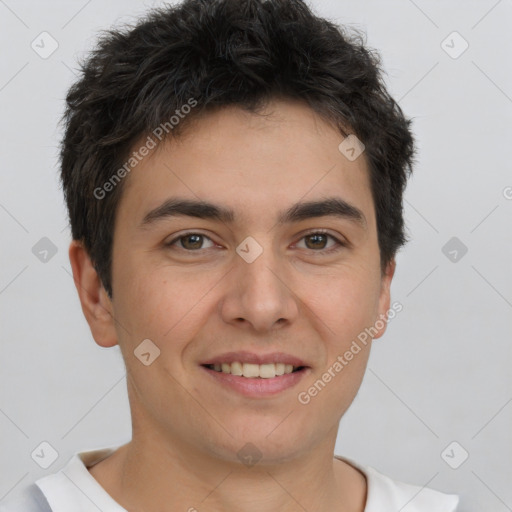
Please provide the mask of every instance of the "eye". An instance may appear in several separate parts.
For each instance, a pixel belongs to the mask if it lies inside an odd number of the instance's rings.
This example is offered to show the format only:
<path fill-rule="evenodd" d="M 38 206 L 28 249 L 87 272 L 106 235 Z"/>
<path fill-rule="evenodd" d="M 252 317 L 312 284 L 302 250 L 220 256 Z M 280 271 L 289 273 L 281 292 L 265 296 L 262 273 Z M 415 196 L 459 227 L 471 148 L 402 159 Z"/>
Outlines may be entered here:
<path fill-rule="evenodd" d="M 340 240 L 323 230 L 315 230 L 303 236 L 299 242 L 305 241 L 305 247 L 298 247 L 318 253 L 330 253 L 335 252 L 346 246 L 346 243 L 341 242 Z M 202 249 L 211 249 L 215 244 L 208 236 L 197 232 L 190 232 L 179 235 L 163 245 L 167 247 L 177 246 L 178 249 L 188 252 L 200 251 Z M 210 245 L 204 248 L 204 241 L 209 241 Z M 329 239 L 333 241 L 330 247 L 327 246 Z"/>
<path fill-rule="evenodd" d="M 210 238 L 203 234 L 194 232 L 190 232 L 188 233 L 182 234 L 164 245 L 168 247 L 176 245 L 181 249 L 188 251 L 196 251 L 205 248 L 202 247 L 204 240 L 209 240 L 212 244 L 209 248 L 214 246 L 213 242 Z"/>
<path fill-rule="evenodd" d="M 310 249 L 316 252 L 329 253 L 337 251 L 346 246 L 346 244 L 342 242 L 334 236 L 329 234 L 323 230 L 317 230 L 306 234 L 306 235 L 301 238 L 301 242 L 303 239 L 305 242 L 306 249 Z M 326 249 L 329 238 L 335 242 L 330 247 Z"/>

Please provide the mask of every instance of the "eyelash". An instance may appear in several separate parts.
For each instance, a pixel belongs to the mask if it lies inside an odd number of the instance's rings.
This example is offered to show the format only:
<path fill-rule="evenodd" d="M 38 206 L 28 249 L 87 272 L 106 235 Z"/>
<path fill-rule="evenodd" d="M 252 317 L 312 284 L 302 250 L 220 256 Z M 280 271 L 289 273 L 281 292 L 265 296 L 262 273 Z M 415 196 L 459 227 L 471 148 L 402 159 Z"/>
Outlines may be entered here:
<path fill-rule="evenodd" d="M 309 236 L 316 235 L 326 235 L 337 243 L 335 246 L 329 249 L 323 249 L 317 250 L 309 249 L 314 253 L 318 253 L 321 255 L 328 255 L 332 253 L 336 252 L 347 246 L 347 244 L 343 242 L 323 229 L 318 229 L 307 233 L 302 236 L 299 241 L 300 241 Z M 186 237 L 192 235 L 198 235 L 211 241 L 215 244 L 211 238 L 204 234 L 197 232 L 193 231 L 189 231 L 181 234 L 170 241 L 164 244 L 166 248 L 169 248 L 176 244 L 177 242 Z M 190 253 L 194 253 L 202 251 L 202 249 L 192 250 L 188 250 L 182 247 L 178 249 Z"/>

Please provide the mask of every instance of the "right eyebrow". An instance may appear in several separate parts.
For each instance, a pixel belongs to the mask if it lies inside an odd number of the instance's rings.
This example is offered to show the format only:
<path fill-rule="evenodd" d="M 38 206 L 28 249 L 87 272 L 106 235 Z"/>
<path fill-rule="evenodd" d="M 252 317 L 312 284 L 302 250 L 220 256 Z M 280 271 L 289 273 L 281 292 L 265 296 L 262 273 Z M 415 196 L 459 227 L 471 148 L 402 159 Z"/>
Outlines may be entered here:
<path fill-rule="evenodd" d="M 187 199 L 173 198 L 169 198 L 160 205 L 146 214 L 143 219 L 139 227 L 144 228 L 160 220 L 172 217 L 181 216 L 186 216 L 204 219 L 208 219 L 217 220 L 226 223 L 233 223 L 235 218 L 233 210 L 217 205 L 203 201 L 199 201 Z"/>

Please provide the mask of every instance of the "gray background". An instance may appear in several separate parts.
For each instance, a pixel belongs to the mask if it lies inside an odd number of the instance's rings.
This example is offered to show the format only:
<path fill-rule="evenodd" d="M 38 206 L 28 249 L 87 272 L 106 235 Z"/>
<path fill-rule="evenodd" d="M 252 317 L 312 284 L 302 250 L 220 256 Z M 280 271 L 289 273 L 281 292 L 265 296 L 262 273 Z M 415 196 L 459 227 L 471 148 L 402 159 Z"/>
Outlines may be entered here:
<path fill-rule="evenodd" d="M 408 116 L 413 116 L 419 151 L 417 167 L 406 192 L 405 215 L 411 242 L 400 253 L 392 293 L 405 309 L 389 324 L 387 334 L 376 342 L 361 391 L 342 422 L 335 452 L 372 466 L 394 478 L 460 494 L 466 512 L 512 510 L 512 385 L 511 366 L 512 344 L 512 245 L 510 236 L 512 224 L 512 77 L 510 53 L 512 49 L 512 4 L 511 0 L 452 1 L 316 1 L 311 2 L 317 13 L 366 31 L 368 44 L 381 52 L 388 86 Z M 1 348 L 0 371 L 0 497 L 11 496 L 31 481 L 58 470 L 77 451 L 125 443 L 131 434 L 123 365 L 118 348 L 101 349 L 94 343 L 78 302 L 67 254 L 70 236 L 58 175 L 57 146 L 61 130 L 56 125 L 62 111 L 64 94 L 74 78 L 75 60 L 92 46 L 98 30 L 127 20 L 162 2 L 78 0 L 68 1 L 0 0 L 0 46 L 2 54 L 0 77 L 0 132 L 2 144 L 0 207 L 2 241 L 0 279 Z M 57 450 L 59 456 L 47 470 L 40 468 L 30 455 L 45 440 Z M 46 30 L 60 45 L 53 54 L 44 60 L 30 46 Z M 46 236 L 58 251 L 45 257 L 32 248 Z M 464 42 L 455 31 L 470 45 L 460 56 Z M 456 236 L 455 246 L 442 247 Z M 469 250 L 463 256 L 461 243 Z"/>

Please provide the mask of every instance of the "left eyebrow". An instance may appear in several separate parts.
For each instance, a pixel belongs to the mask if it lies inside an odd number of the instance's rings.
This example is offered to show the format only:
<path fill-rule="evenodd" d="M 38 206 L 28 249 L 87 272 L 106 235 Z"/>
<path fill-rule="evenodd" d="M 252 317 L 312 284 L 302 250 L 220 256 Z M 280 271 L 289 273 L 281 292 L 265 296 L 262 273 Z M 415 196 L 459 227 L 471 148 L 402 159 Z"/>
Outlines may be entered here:
<path fill-rule="evenodd" d="M 296 203 L 284 211 L 279 212 L 277 219 L 278 224 L 287 224 L 318 217 L 331 216 L 346 219 L 366 230 L 368 221 L 362 211 L 339 197 L 331 197 L 321 200 Z M 139 227 L 146 228 L 160 220 L 179 216 L 183 216 L 220 221 L 227 224 L 232 224 L 236 218 L 235 212 L 229 208 L 204 201 L 176 198 L 169 198 L 160 205 L 146 214 Z"/>
<path fill-rule="evenodd" d="M 285 211 L 280 213 L 278 217 L 278 223 L 281 224 L 297 222 L 311 218 L 315 218 L 327 216 L 331 216 L 348 220 L 358 225 L 364 229 L 368 228 L 366 218 L 362 211 L 353 205 L 342 199 L 337 197 L 332 197 L 323 200 L 313 201 L 301 203 L 297 203 L 293 205 Z"/>

